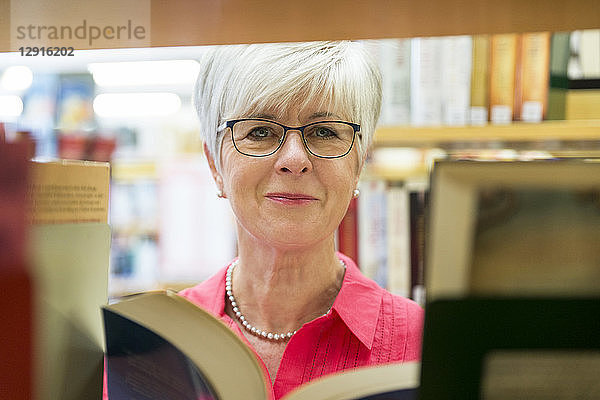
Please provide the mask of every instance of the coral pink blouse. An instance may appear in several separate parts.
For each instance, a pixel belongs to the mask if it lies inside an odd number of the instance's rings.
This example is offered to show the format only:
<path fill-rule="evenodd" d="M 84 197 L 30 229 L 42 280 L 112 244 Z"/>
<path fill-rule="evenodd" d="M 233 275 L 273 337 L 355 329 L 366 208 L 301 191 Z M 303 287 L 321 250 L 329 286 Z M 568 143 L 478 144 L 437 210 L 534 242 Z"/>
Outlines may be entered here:
<path fill-rule="evenodd" d="M 331 312 L 303 325 L 289 341 L 285 349 L 275 380 L 272 385 L 273 398 L 278 399 L 296 387 L 318 377 L 351 368 L 372 365 L 416 360 L 420 359 L 423 317 L 423 310 L 413 301 L 391 294 L 363 275 L 353 261 L 341 253 L 337 253 L 338 257 L 345 262 L 347 267 L 342 286 L 334 302 Z M 225 313 L 225 267 L 208 280 L 194 287 L 183 290 L 180 294 L 219 318 L 235 332 L 245 343 L 249 344 L 236 322 Z M 262 369 L 268 374 L 265 364 Z"/>

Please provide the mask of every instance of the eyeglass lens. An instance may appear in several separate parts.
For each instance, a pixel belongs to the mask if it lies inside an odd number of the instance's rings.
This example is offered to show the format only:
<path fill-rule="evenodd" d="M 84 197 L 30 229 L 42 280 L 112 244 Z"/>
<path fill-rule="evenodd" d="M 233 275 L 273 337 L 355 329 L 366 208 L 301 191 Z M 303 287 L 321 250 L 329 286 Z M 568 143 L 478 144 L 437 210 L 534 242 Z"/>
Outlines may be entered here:
<path fill-rule="evenodd" d="M 257 156 L 270 154 L 278 148 L 284 136 L 284 127 L 268 121 L 252 120 L 243 120 L 235 123 L 233 127 L 233 137 L 234 143 L 238 150 L 243 153 Z M 309 125 L 304 130 L 306 145 L 312 153 L 321 156 L 330 157 L 341 156 L 348 152 L 352 145 L 354 134 L 354 128 L 346 123 L 324 121 Z"/>

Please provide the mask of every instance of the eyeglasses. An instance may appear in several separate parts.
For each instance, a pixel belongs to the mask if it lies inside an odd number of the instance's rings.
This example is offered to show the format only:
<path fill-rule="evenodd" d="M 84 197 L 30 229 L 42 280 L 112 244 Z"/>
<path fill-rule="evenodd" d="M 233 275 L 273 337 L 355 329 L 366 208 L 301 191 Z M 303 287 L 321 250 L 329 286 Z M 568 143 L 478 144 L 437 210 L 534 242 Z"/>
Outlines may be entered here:
<path fill-rule="evenodd" d="M 300 131 L 305 148 L 313 155 L 322 158 L 340 158 L 349 153 L 352 148 L 356 134 L 360 129 L 360 125 L 343 121 L 320 121 L 297 127 L 289 127 L 270 120 L 257 118 L 248 118 L 226 121 L 224 128 L 230 128 L 232 141 L 237 151 L 245 155 L 255 157 L 265 157 L 273 154 L 281 147 L 285 140 L 287 132 L 291 130 Z"/>

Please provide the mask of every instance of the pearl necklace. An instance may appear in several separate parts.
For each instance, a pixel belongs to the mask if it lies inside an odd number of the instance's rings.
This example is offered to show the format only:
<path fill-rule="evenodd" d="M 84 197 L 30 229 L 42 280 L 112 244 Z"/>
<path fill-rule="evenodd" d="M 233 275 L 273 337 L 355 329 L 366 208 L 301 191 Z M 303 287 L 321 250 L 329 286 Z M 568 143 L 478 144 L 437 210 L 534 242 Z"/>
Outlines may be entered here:
<path fill-rule="evenodd" d="M 289 340 L 297 331 L 297 330 L 284 333 L 276 333 L 268 332 L 252 326 L 241 312 L 234 297 L 232 285 L 232 274 L 234 269 L 238 264 L 239 259 L 231 263 L 226 272 L 226 292 L 234 313 L 236 317 L 247 331 L 259 337 L 275 341 Z M 342 266 L 346 269 L 345 263 L 341 260 L 339 260 Z M 324 316 L 331 312 L 331 308 L 323 315 Z"/>

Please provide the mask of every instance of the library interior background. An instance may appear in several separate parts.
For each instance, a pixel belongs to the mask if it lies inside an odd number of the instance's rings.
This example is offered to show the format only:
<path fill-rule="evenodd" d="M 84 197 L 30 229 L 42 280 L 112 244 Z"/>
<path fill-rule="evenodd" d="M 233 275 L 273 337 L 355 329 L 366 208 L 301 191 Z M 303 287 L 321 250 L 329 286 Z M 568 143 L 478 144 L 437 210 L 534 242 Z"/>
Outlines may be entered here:
<path fill-rule="evenodd" d="M 337 248 L 357 261 L 364 274 L 392 292 L 413 299 L 427 309 L 427 269 L 432 221 L 432 173 L 440 162 L 558 163 L 566 160 L 593 164 L 600 162 L 600 28 L 554 32 L 502 33 L 453 36 L 391 38 L 360 40 L 379 66 L 383 81 L 383 105 L 377 130 L 360 181 L 360 198 L 354 199 L 337 233 Z M 131 293 L 162 288 L 180 289 L 196 284 L 226 265 L 236 254 L 234 221 L 227 201 L 219 198 L 204 156 L 197 117 L 191 102 L 204 46 L 159 47 L 76 50 L 76 57 L 26 57 L 15 51 L 0 54 L 0 142 L 32 142 L 31 158 L 40 163 L 59 159 L 110 162 L 108 219 L 110 238 L 107 297 L 110 301 Z M 597 186 L 567 203 L 560 193 L 546 198 L 541 191 L 526 192 L 522 208 L 515 209 L 515 194 L 505 187 L 481 195 L 477 230 L 484 231 L 499 218 L 523 213 L 547 222 L 549 215 L 541 215 L 539 204 L 548 204 L 549 213 L 558 207 L 586 207 L 584 218 L 599 227 L 600 193 Z M 598 229 L 585 225 L 587 246 L 599 242 Z M 597 250 L 592 250 L 590 262 L 596 271 L 600 268 Z M 600 280 L 588 291 L 598 297 Z M 484 291 L 488 276 L 478 275 L 471 279 L 481 279 Z M 481 246 L 494 246 L 492 238 Z M 504 235 L 501 227 L 494 235 Z M 454 230 L 446 226 L 446 235 Z"/>

